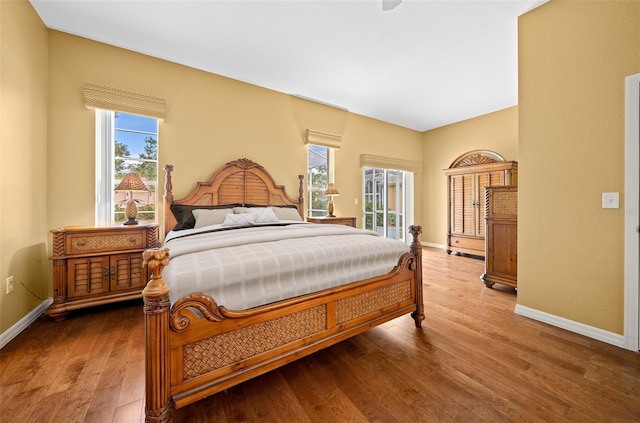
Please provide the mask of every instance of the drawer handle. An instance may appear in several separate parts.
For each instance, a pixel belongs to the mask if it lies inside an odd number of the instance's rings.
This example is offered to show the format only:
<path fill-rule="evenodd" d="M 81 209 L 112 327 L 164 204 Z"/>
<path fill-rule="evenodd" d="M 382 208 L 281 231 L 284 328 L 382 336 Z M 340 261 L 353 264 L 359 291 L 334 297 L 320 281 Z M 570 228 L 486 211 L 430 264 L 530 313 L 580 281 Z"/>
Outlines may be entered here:
<path fill-rule="evenodd" d="M 138 240 L 134 237 L 129 237 L 129 242 L 134 243 Z"/>
<path fill-rule="evenodd" d="M 77 245 L 81 247 L 86 245 L 86 241 L 82 240 L 79 240 L 77 243 Z"/>

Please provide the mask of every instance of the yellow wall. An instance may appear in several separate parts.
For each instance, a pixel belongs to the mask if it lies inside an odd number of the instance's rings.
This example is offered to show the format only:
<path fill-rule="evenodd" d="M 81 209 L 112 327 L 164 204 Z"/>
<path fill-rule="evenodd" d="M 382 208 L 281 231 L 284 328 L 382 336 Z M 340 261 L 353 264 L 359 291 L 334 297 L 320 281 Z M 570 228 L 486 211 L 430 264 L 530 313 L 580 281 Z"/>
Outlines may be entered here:
<path fill-rule="evenodd" d="M 601 192 L 619 192 L 624 208 L 624 77 L 640 72 L 640 2 L 568 2 L 552 1 L 521 17 L 519 23 L 519 224 L 518 304 L 618 334 L 623 332 L 623 243 L 624 209 L 609 213 L 601 207 Z"/>
<path fill-rule="evenodd" d="M 47 31 L 30 4 L 25 1 L 1 1 L 0 6 L 0 281 L 0 333 L 3 333 L 42 302 L 38 297 L 45 299 L 51 295 L 48 272 L 48 257 L 46 249 L 48 238 L 47 215 L 47 137 Z M 7 276 L 14 276 L 14 292 L 6 294 L 5 283 Z"/>
<path fill-rule="evenodd" d="M 456 158 L 466 152 L 479 149 L 495 151 L 509 161 L 518 159 L 518 107 L 514 106 L 503 110 L 432 130 L 423 133 L 423 167 L 424 171 L 423 184 L 423 213 L 422 222 L 426 222 L 423 232 L 422 241 L 439 246 L 446 245 L 447 219 L 447 179 L 442 170 L 449 167 Z"/>
<path fill-rule="evenodd" d="M 159 162 L 174 164 L 173 180 L 174 196 L 179 198 L 188 194 L 196 180 L 206 180 L 216 168 L 231 160 L 246 157 L 266 166 L 277 182 L 288 187 L 290 196 L 297 198 L 298 174 L 306 174 L 307 150 L 302 138 L 307 128 L 342 135 L 342 148 L 336 152 L 335 180 L 341 194 L 336 200 L 336 214 L 356 216 L 361 224 L 361 205 L 356 206 L 353 199 L 362 197 L 361 171 L 359 167 L 359 154 L 366 153 L 411 160 L 422 155 L 421 135 L 417 132 L 288 95 L 60 32 L 49 31 L 50 66 L 49 71 L 49 226 L 76 225 L 91 225 L 94 221 L 94 112 L 84 107 L 82 89 L 86 81 L 164 97 L 167 103 L 166 120 L 159 125 Z M 70 180 L 74 180 L 74 190 L 67 188 Z M 415 216 L 422 215 L 419 208 Z"/>

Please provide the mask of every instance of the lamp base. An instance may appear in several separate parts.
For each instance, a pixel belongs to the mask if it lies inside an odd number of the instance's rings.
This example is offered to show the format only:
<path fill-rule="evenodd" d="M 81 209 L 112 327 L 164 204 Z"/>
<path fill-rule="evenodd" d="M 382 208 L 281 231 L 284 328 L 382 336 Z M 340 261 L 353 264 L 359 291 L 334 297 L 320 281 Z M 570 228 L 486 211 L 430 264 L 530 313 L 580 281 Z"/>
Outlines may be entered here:
<path fill-rule="evenodd" d="M 334 212 L 334 203 L 330 196 L 330 199 L 328 203 L 327 213 L 327 217 L 335 217 Z"/>
<path fill-rule="evenodd" d="M 127 202 L 125 212 L 125 216 L 126 216 L 128 220 L 123 224 L 125 225 L 137 225 L 138 223 L 136 220 L 138 209 L 137 211 L 137 206 L 135 202 L 132 198 L 132 194 L 130 191 L 130 196 L 128 201 Z"/>

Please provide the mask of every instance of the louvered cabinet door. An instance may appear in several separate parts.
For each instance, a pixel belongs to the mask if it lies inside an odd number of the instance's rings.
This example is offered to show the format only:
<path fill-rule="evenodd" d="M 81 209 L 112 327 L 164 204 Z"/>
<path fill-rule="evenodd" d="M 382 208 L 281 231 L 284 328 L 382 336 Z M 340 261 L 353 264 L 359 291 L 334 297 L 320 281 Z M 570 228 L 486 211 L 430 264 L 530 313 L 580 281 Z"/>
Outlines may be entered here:
<path fill-rule="evenodd" d="M 474 179 L 474 175 L 470 174 L 464 175 L 452 175 L 450 183 L 450 232 L 454 235 L 468 235 L 473 236 L 474 232 L 474 213 L 473 206 L 474 200 L 473 195 Z"/>
<path fill-rule="evenodd" d="M 68 297 L 76 297 L 103 294 L 109 291 L 109 257 L 86 257 L 88 258 L 68 259 Z"/>
<path fill-rule="evenodd" d="M 132 254 L 123 254 L 111 256 L 110 261 L 110 289 L 113 291 L 144 287 L 146 284 L 146 272 L 142 265 L 142 256 L 139 252 Z"/>

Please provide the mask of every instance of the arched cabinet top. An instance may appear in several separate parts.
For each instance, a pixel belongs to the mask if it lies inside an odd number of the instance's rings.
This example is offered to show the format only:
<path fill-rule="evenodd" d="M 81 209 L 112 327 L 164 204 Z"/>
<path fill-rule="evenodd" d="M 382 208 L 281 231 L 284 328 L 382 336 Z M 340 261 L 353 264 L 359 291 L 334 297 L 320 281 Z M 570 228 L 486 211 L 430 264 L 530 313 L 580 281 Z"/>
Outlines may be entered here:
<path fill-rule="evenodd" d="M 474 150 L 465 153 L 455 159 L 450 166 L 449 169 L 470 166 L 480 165 L 498 162 L 504 162 L 505 158 L 499 154 L 495 152 L 488 150 Z"/>

